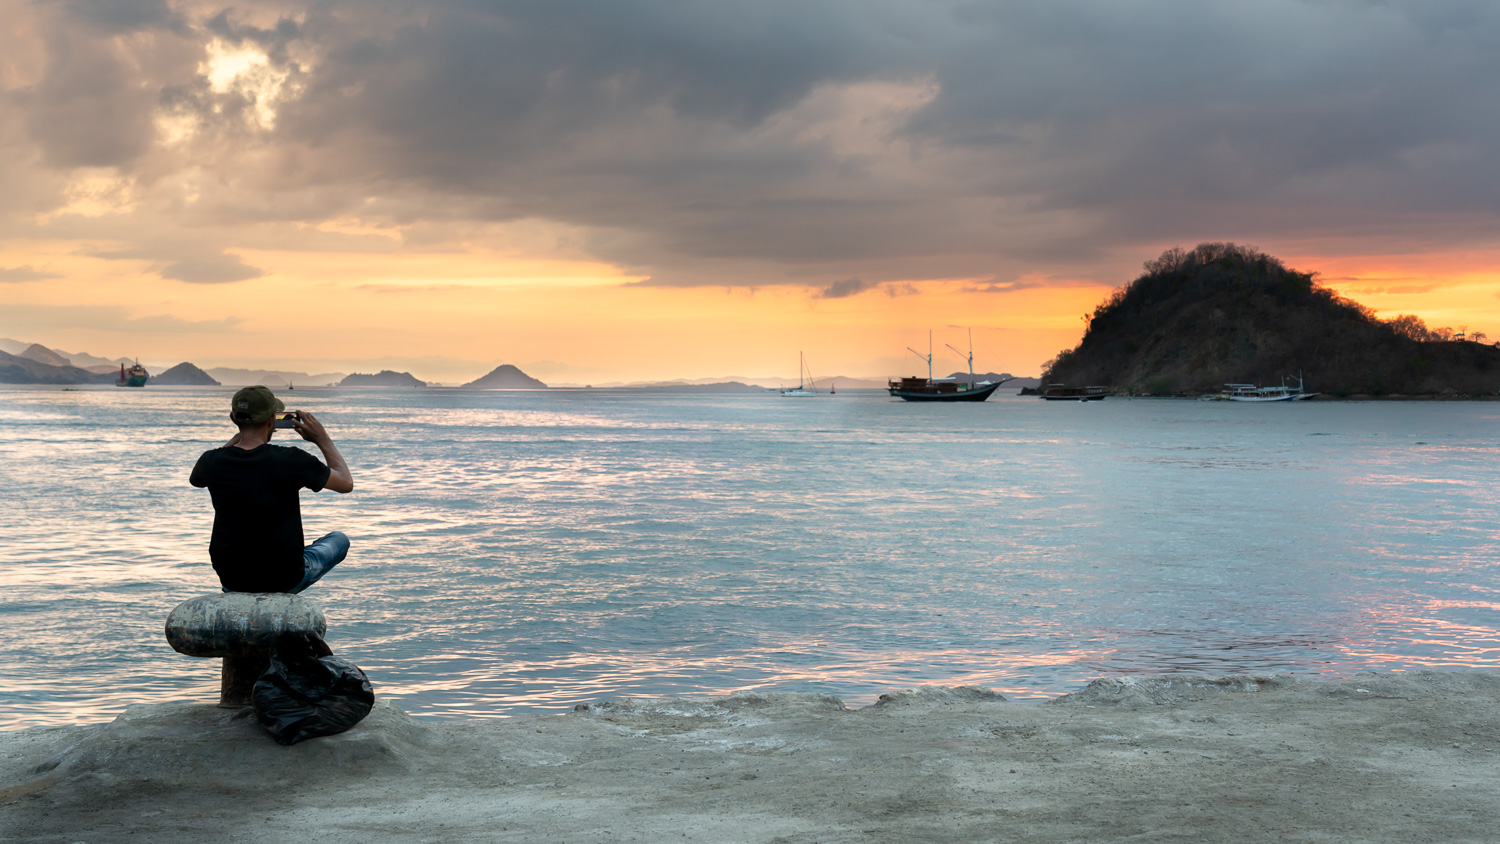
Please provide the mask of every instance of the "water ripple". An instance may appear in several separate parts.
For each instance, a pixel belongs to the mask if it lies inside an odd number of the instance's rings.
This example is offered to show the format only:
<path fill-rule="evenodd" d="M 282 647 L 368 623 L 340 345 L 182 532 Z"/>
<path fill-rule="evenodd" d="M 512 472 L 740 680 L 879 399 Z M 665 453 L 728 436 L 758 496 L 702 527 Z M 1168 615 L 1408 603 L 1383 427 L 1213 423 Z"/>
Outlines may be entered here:
<path fill-rule="evenodd" d="M 355 541 L 350 560 L 313 591 L 330 619 L 330 643 L 369 672 L 380 694 L 422 717 L 494 717 L 625 695 L 722 694 L 745 689 L 826 692 L 858 706 L 893 688 L 925 683 L 985 685 L 1022 699 L 1057 696 L 1100 674 L 1266 671 L 1342 676 L 1364 669 L 1493 668 L 1500 664 L 1500 548 L 1491 406 L 1479 403 L 1313 403 L 1279 407 L 1114 399 L 1087 412 L 1014 396 L 966 407 L 908 405 L 871 392 L 793 403 L 771 395 L 658 395 L 625 391 L 297 390 L 296 400 L 330 424 L 359 481 L 355 495 L 303 495 L 308 535 L 339 528 Z M 218 588 L 205 558 L 212 506 L 185 478 L 198 453 L 225 440 L 227 388 L 80 389 L 0 387 L 0 580 L 6 637 L 0 644 L 0 729 L 99 721 L 134 703 L 214 699 L 218 664 L 173 654 L 160 633 L 166 612 L 180 600 Z"/>

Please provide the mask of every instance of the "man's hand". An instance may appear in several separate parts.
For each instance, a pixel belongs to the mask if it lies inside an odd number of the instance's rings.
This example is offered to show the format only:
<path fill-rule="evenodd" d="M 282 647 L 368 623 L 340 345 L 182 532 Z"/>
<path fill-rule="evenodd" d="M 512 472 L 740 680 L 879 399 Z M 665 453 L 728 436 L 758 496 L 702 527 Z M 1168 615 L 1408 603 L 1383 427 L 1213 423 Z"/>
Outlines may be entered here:
<path fill-rule="evenodd" d="M 330 474 L 324 488 L 341 493 L 351 492 L 354 487 L 352 476 L 347 464 L 324 427 L 313 414 L 302 410 L 294 419 L 294 427 L 303 439 L 317 445 L 322 452 L 330 470 Z"/>
<path fill-rule="evenodd" d="M 323 442 L 331 442 L 331 438 L 322 424 L 311 412 L 300 411 L 293 419 L 295 429 L 304 440 L 319 445 Z"/>

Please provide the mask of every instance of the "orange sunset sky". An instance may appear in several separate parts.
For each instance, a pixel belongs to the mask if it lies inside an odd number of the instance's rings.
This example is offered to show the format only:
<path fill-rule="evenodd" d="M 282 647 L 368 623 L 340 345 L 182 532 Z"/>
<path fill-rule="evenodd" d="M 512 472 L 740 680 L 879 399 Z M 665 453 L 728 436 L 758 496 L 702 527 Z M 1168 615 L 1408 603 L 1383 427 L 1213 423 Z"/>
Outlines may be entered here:
<path fill-rule="evenodd" d="M 962 367 L 943 344 L 964 347 L 972 328 L 976 369 L 1028 375 L 1081 336 L 1083 314 L 1165 248 L 1219 239 L 1257 246 L 1379 312 L 1500 336 L 1500 50 L 1500 15 L 1487 3 L 941 2 L 393 2 L 259 3 L 250 8 L 161 0 L 0 3 L 0 337 L 100 356 L 316 372 L 406 369 L 422 379 L 462 383 L 506 362 L 554 384 L 730 376 L 795 380 L 800 351 L 820 377 L 914 374 L 930 328 L 941 372 Z"/>

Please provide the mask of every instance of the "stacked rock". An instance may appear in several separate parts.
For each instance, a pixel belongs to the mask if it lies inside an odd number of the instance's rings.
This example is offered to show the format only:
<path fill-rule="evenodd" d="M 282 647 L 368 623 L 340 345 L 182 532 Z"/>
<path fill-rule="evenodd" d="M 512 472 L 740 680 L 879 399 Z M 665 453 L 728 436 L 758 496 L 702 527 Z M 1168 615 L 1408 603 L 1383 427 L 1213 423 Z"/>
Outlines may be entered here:
<path fill-rule="evenodd" d="M 321 609 L 309 599 L 287 593 L 243 593 L 228 592 L 206 595 L 188 600 L 174 608 L 168 617 L 165 630 L 167 640 L 175 651 L 190 656 L 222 659 L 220 707 L 232 708 L 249 706 L 254 683 L 267 668 L 271 650 L 282 635 L 312 633 L 321 637 L 326 631 L 326 620 Z"/>

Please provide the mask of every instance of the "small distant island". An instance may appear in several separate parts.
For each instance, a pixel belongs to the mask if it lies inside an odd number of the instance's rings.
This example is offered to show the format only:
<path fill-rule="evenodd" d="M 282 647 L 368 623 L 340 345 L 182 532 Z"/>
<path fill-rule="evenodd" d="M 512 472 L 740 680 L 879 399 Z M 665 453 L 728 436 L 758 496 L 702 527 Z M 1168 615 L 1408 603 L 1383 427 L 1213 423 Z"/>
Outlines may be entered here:
<path fill-rule="evenodd" d="M 1387 321 L 1377 318 L 1372 310 L 1316 283 L 1314 274 L 1291 270 L 1269 255 L 1231 243 L 1203 243 L 1191 250 L 1173 249 L 1146 263 L 1143 274 L 1114 293 L 1085 318 L 1087 327 L 1081 342 L 1044 365 L 1043 382 L 1076 385 L 1104 385 L 1121 394 L 1163 396 L 1212 394 L 1229 382 L 1276 385 L 1289 376 L 1305 375 L 1307 390 L 1335 396 L 1492 396 L 1500 392 L 1500 351 L 1481 333 L 1428 328 L 1417 316 L 1401 315 Z"/>
<path fill-rule="evenodd" d="M 513 365 L 505 364 L 496 368 L 481 378 L 463 385 L 464 388 L 487 389 L 546 389 L 547 385 L 541 381 L 529 376 Z"/>
<path fill-rule="evenodd" d="M 149 379 L 148 384 L 152 385 L 175 386 L 220 386 L 220 382 L 203 370 L 191 363 L 183 362 Z"/>
<path fill-rule="evenodd" d="M 416 378 L 408 372 L 397 372 L 389 370 L 383 370 L 375 374 L 366 374 L 354 373 L 346 376 L 335 386 L 344 387 L 427 387 L 427 383 Z"/>

